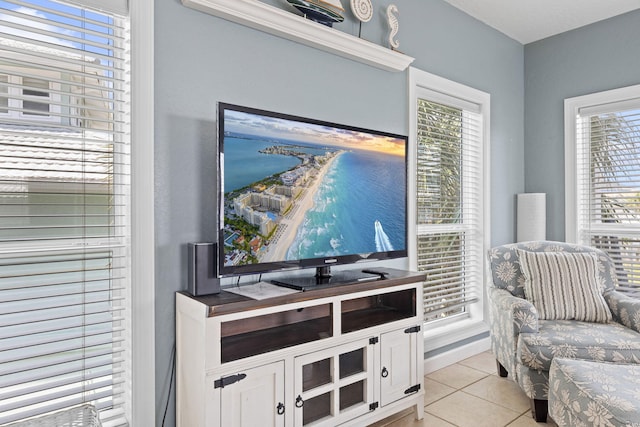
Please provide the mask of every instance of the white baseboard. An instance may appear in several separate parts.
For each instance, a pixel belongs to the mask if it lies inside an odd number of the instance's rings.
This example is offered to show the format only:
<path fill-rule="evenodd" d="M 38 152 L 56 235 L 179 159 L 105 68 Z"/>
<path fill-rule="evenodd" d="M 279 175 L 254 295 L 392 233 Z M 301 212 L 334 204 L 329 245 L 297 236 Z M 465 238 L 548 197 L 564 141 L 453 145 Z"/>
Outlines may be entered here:
<path fill-rule="evenodd" d="M 484 338 L 440 354 L 436 355 L 424 360 L 424 373 L 425 375 L 453 364 L 483 352 L 490 349 L 490 337 Z"/>

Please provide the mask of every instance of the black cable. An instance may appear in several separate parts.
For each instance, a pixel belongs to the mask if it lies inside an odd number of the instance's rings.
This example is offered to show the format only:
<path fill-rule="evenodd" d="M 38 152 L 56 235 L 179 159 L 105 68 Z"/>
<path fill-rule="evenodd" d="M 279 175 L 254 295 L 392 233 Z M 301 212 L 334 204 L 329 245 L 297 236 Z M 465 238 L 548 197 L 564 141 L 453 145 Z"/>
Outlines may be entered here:
<path fill-rule="evenodd" d="M 162 426 L 164 427 L 170 399 L 172 389 L 173 381 L 174 374 L 176 365 L 176 344 L 174 343 L 172 348 L 171 363 L 172 365 L 171 370 L 170 381 L 167 399 L 163 417 L 162 422 Z"/>

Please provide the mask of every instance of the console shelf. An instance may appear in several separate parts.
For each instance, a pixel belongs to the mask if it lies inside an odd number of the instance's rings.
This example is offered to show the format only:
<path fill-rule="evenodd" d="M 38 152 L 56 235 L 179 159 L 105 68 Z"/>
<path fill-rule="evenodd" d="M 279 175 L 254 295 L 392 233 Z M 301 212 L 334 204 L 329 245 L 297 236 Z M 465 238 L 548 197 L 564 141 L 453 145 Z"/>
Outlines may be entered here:
<path fill-rule="evenodd" d="M 300 16 L 282 9 L 254 0 L 182 0 L 182 4 L 191 8 L 294 41 L 385 70 L 390 71 L 401 71 L 406 69 L 414 59 L 406 55 L 306 19 Z"/>
<path fill-rule="evenodd" d="M 379 307 L 350 313 L 343 314 L 343 320 L 342 333 L 350 333 L 362 329 L 376 326 L 398 320 L 403 318 L 407 318 L 408 316 L 400 314 L 395 309 Z"/>
<path fill-rule="evenodd" d="M 221 338 L 221 353 L 222 363 L 224 363 L 281 349 L 330 337 L 332 324 L 330 316 L 320 319 L 304 321 L 289 325 L 286 325 L 244 333 Z"/>
<path fill-rule="evenodd" d="M 347 333 L 400 320 L 410 318 L 416 316 L 416 296 L 415 289 L 408 289 L 408 290 L 376 295 L 349 300 L 345 300 L 342 304 L 342 333 Z"/>

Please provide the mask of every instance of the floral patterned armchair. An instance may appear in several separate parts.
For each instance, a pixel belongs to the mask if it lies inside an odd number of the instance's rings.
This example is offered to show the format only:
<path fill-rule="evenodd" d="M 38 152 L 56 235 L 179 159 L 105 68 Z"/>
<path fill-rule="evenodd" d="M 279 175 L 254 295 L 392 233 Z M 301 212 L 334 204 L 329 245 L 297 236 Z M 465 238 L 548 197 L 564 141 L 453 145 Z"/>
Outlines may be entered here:
<path fill-rule="evenodd" d="M 492 279 L 488 289 L 490 316 L 491 348 L 496 358 L 499 376 L 505 377 L 510 374 L 531 400 L 534 419 L 539 422 L 545 422 L 547 417 L 547 402 L 549 391 L 549 368 L 554 357 L 581 359 L 596 361 L 640 364 L 640 300 L 616 291 L 617 282 L 614 273 L 614 266 L 610 258 L 600 250 L 590 247 L 559 242 L 541 241 L 503 245 L 491 249 L 488 255 Z M 598 323 L 564 319 L 560 320 L 540 319 L 538 308 L 525 297 L 525 277 L 523 269 L 531 252 L 538 253 L 560 252 L 569 253 L 593 253 L 595 261 L 600 297 L 610 312 L 609 319 Z"/>

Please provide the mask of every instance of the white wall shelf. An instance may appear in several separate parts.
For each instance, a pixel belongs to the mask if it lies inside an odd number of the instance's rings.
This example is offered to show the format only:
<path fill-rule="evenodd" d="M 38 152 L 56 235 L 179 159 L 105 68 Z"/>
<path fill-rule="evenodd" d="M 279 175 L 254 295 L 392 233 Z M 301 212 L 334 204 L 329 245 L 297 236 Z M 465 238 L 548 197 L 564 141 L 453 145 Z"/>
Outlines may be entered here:
<path fill-rule="evenodd" d="M 312 21 L 288 11 L 254 0 L 181 0 L 183 5 L 228 20 L 325 51 L 388 71 L 403 71 L 413 62 L 414 58 Z"/>

